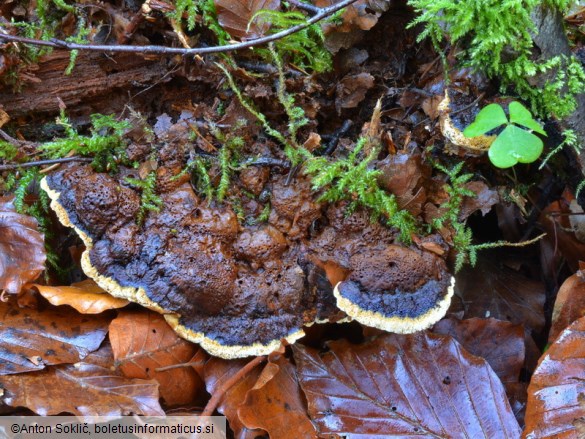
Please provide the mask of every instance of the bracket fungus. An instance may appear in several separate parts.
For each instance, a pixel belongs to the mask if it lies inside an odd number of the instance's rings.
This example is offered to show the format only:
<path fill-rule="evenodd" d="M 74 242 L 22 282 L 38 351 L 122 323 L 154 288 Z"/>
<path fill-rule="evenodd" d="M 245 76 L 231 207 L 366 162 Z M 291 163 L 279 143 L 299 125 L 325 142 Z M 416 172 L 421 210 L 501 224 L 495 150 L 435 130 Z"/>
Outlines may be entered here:
<path fill-rule="evenodd" d="M 171 178 L 178 173 L 161 165 L 157 171 L 157 188 L 163 203 L 159 212 L 150 211 L 140 226 L 135 220 L 140 207 L 140 194 L 124 178 L 135 171 L 122 168 L 117 176 L 94 172 L 90 166 L 68 165 L 46 177 L 41 184 L 52 200 L 51 205 L 63 225 L 73 228 L 86 245 L 81 265 L 86 274 L 114 296 L 132 301 L 164 314 L 168 322 L 179 335 L 198 344 L 215 356 L 230 358 L 267 354 L 277 348 L 283 340 L 292 343 L 304 335 L 303 327 L 318 322 L 342 320 L 348 318 L 340 309 L 362 323 L 398 332 L 411 332 L 428 327 L 445 314 L 452 292 L 444 260 L 431 252 L 397 246 L 393 230 L 371 222 L 366 212 L 358 210 L 348 217 L 342 204 L 326 206 L 317 201 L 305 176 L 298 176 L 294 185 L 285 185 L 286 174 L 273 173 L 261 182 L 272 192 L 272 210 L 268 223 L 253 225 L 240 223 L 231 208 L 199 198 L 186 178 Z M 341 280 L 334 295 L 332 279 Z"/>

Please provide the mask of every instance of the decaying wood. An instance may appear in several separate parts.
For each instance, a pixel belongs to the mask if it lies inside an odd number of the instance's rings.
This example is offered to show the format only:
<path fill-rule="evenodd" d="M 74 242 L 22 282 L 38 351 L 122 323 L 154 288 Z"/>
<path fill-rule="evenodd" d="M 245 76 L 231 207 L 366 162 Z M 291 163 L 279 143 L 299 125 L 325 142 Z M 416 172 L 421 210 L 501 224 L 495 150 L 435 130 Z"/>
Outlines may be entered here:
<path fill-rule="evenodd" d="M 69 62 L 69 52 L 58 50 L 41 60 L 34 74 L 38 81 L 24 84 L 21 90 L 16 92 L 7 87 L 0 89 L 0 102 L 8 114 L 13 118 L 33 113 L 38 114 L 51 114 L 59 111 L 59 98 L 63 101 L 68 108 L 74 108 L 82 103 L 85 107 L 90 106 L 93 113 L 105 109 L 108 114 L 117 109 L 122 109 L 130 100 L 131 96 L 162 80 L 169 70 L 164 60 L 150 61 L 141 56 L 133 54 L 117 54 L 111 57 L 101 53 L 89 52 L 79 53 L 72 75 L 66 76 L 64 72 Z"/>

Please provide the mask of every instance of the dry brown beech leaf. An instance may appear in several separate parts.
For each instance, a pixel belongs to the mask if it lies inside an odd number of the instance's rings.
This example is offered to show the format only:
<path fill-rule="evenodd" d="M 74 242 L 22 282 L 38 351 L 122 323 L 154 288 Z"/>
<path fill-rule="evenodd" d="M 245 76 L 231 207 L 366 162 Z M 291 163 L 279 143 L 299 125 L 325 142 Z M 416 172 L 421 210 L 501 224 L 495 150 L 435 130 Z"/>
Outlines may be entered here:
<path fill-rule="evenodd" d="M 340 113 L 342 109 L 353 108 L 357 107 L 360 102 L 364 100 L 367 93 L 374 85 L 374 77 L 368 73 L 360 73 L 353 75 L 347 75 L 339 81 L 336 87 L 336 94 L 335 105 L 338 113 Z"/>
<path fill-rule="evenodd" d="M 464 267 L 456 276 L 455 294 L 461 297 L 465 305 L 465 318 L 478 317 L 482 318 L 491 317 L 522 325 L 538 334 L 543 328 L 545 323 L 543 307 L 545 300 L 545 288 L 543 283 L 529 278 L 499 263 L 501 259 L 500 255 L 504 255 L 506 251 L 484 251 L 478 255 L 478 260 L 475 267 Z"/>
<path fill-rule="evenodd" d="M 344 340 L 329 342 L 329 351 L 324 353 L 299 345 L 292 346 L 300 384 L 307 398 L 309 414 L 321 435 L 346 435 L 372 438 L 377 437 L 492 438 L 518 438 L 520 429 L 507 401 L 503 387 L 486 361 L 470 354 L 450 337 L 422 332 L 410 335 L 384 335 L 359 345 L 353 345 Z"/>
<path fill-rule="evenodd" d="M 68 305 L 72 307 L 82 314 L 99 314 L 106 310 L 120 308 L 125 306 L 129 303 L 127 300 L 113 297 L 96 284 L 91 278 L 86 280 L 66 286 L 51 286 L 36 284 L 32 284 L 39 292 L 43 296 L 52 304 L 56 306 L 64 305 Z"/>
<path fill-rule="evenodd" d="M 565 328 L 578 318 L 585 316 L 585 270 L 582 269 L 565 280 L 558 291 L 553 310 L 552 317 L 551 328 L 549 332 L 549 343 L 552 343 Z"/>
<path fill-rule="evenodd" d="M 247 393 L 245 401 L 238 409 L 238 414 L 241 421 L 245 426 L 251 429 L 262 429 L 268 432 L 270 438 L 288 439 L 307 438 L 318 438 L 315 428 L 309 419 L 298 382 L 295 368 L 284 356 L 279 356 L 274 363 L 270 363 L 265 366 L 265 370 L 271 366 L 276 366 L 276 370 L 271 379 L 266 382 L 259 381 Z"/>
<path fill-rule="evenodd" d="M 203 383 L 195 371 L 189 367 L 182 367 L 156 372 L 157 368 L 188 362 L 198 350 L 197 346 L 179 337 L 169 326 L 160 314 L 144 310 L 142 311 L 123 311 L 110 323 L 109 336 L 117 366 L 124 376 L 131 378 L 154 379 L 160 384 L 160 394 L 168 405 L 190 404 L 203 388 Z"/>
<path fill-rule="evenodd" d="M 233 37 L 250 39 L 260 37 L 269 27 L 268 22 L 258 25 L 255 20 L 248 30 L 248 25 L 250 21 L 259 10 L 278 10 L 280 7 L 280 0 L 214 0 L 218 20 L 223 29 Z"/>
<path fill-rule="evenodd" d="M 36 279 L 44 269 L 46 257 L 44 242 L 44 237 L 38 230 L 36 220 L 29 216 L 20 214 L 16 212 L 11 198 L 0 197 L 0 289 L 12 294 L 18 294 L 23 285 Z"/>
<path fill-rule="evenodd" d="M 540 439 L 583 438 L 578 430 L 585 419 L 585 406 L 581 403 L 585 393 L 585 317 L 582 317 L 566 328 L 544 354 L 541 358 L 528 386 L 528 400 L 525 419 L 526 425 L 523 436 L 528 439 Z"/>
<path fill-rule="evenodd" d="M 25 407 L 42 416 L 55 415 L 62 413 L 69 413 L 86 416 L 116 416 L 134 414 L 153 416 L 165 416 L 159 402 L 158 382 L 151 380 L 131 379 L 119 375 L 111 369 L 88 363 L 81 362 L 73 365 L 52 366 L 42 371 L 0 377 L 0 386 L 5 390 L 0 400 L 13 407 Z"/>
<path fill-rule="evenodd" d="M 18 308 L 14 300 L 6 303 L 0 301 L 0 374 L 12 374 L 42 369 L 47 365 L 78 362 L 91 352 L 99 348 L 107 333 L 107 327 L 111 317 L 106 315 L 94 316 L 86 316 L 66 307 L 60 308 L 48 307 L 44 310 L 26 309 Z M 33 362 L 29 359 L 40 357 L 40 360 Z"/>
<path fill-rule="evenodd" d="M 572 229 L 569 217 L 571 215 L 570 204 L 573 198 L 571 194 L 565 191 L 561 199 L 550 204 L 543 210 L 539 218 L 539 223 L 543 230 L 547 234 L 541 242 L 541 246 L 545 246 L 550 248 L 552 253 L 561 255 L 567 263 L 570 269 L 574 272 L 579 269 L 579 263 L 585 253 L 585 243 L 578 240 Z"/>

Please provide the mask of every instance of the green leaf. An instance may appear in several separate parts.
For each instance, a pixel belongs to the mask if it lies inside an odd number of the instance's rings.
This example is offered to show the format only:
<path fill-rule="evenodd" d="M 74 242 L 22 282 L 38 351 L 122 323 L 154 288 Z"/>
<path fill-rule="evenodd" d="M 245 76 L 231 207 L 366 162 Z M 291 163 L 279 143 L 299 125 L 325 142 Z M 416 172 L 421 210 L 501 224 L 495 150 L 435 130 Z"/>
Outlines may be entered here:
<path fill-rule="evenodd" d="M 538 159 L 542 152 L 543 148 L 543 141 L 535 135 L 525 130 L 510 124 L 504 130 L 496 139 L 492 144 L 488 152 L 489 159 L 496 167 L 503 168 L 508 168 L 518 163 L 531 163 Z"/>
<path fill-rule="evenodd" d="M 514 101 L 509 104 L 510 121 L 523 126 L 546 136 L 546 133 L 538 122 L 534 120 L 530 111 L 518 102 Z"/>
<path fill-rule="evenodd" d="M 474 137 L 479 136 L 501 125 L 509 123 L 503 109 L 500 105 L 495 103 L 486 106 L 476 115 L 475 121 L 464 130 L 463 134 L 467 137 Z"/>

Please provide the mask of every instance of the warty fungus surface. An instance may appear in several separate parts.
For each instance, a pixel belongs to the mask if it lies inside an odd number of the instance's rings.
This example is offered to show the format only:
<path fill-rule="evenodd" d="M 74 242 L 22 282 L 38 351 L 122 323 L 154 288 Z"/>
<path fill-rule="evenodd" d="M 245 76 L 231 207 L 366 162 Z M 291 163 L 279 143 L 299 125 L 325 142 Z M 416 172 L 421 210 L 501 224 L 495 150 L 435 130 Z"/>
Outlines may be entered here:
<path fill-rule="evenodd" d="M 428 327 L 445 314 L 452 293 L 451 279 L 443 259 L 433 253 L 396 244 L 394 231 L 372 221 L 366 212 L 359 209 L 348 217 L 345 204 L 323 205 L 312 192 L 305 176 L 298 176 L 293 184 L 286 185 L 287 174 L 271 173 L 255 182 L 254 191 L 271 190 L 271 213 L 267 223 L 252 225 L 240 222 L 232 208 L 199 198 L 189 183 L 189 177 L 173 179 L 177 172 L 162 165 L 157 171 L 157 186 L 163 205 L 159 212 L 149 211 L 142 225 L 135 222 L 140 206 L 140 194 L 125 180 L 135 171 L 122 168 L 117 176 L 94 172 L 90 166 L 70 165 L 44 178 L 42 186 L 52 199 L 51 206 L 63 224 L 73 228 L 87 246 L 81 261 L 85 273 L 113 295 L 135 302 L 162 313 L 177 333 L 219 357 L 232 358 L 266 354 L 277 348 L 283 339 L 291 343 L 303 336 L 303 326 L 317 322 L 338 321 L 351 317 L 365 324 L 396 332 L 411 332 Z"/>

